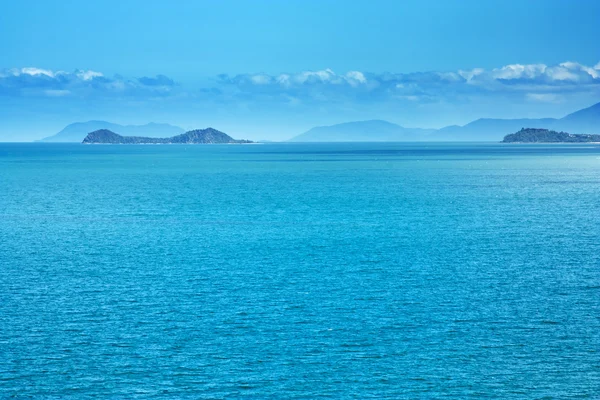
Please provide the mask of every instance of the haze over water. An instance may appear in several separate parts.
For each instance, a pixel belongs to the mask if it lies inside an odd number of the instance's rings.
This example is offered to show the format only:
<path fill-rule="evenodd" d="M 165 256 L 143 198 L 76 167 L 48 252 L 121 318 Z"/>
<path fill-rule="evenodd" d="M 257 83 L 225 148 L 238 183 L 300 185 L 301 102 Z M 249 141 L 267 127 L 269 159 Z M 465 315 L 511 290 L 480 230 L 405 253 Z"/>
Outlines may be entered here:
<path fill-rule="evenodd" d="M 75 398 L 311 398 L 320 397 L 347 398 L 600 398 L 600 266 L 600 145 L 405 144 L 401 143 L 129 146 L 1 144 L 0 158 L 0 397 Z"/>

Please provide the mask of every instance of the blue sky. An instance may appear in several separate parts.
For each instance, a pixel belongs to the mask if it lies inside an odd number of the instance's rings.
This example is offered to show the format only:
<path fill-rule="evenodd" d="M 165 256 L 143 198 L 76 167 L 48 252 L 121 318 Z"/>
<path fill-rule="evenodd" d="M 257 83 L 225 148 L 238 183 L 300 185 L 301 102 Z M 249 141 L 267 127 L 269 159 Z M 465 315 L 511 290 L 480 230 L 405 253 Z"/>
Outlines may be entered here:
<path fill-rule="evenodd" d="M 101 118 L 120 123 L 170 122 L 186 128 L 213 126 L 236 135 L 256 139 L 285 139 L 313 126 L 359 119 L 385 119 L 407 126 L 437 127 L 466 123 L 478 117 L 556 117 L 600 101 L 600 2 L 592 0 L 555 1 L 376 1 L 123 1 L 96 2 L 40 1 L 4 3 L 0 15 L 0 140 L 31 140 L 54 133 L 70 122 Z"/>

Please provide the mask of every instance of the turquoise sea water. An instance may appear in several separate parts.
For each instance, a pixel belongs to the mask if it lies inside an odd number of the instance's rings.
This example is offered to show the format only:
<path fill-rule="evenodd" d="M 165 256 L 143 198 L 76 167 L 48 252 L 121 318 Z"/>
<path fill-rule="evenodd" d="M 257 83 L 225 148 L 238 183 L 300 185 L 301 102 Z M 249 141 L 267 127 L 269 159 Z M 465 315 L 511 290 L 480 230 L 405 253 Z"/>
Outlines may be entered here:
<path fill-rule="evenodd" d="M 89 146 L 70 144 L 0 144 L 0 398 L 295 398 L 600 398 L 600 145 L 391 144 L 298 144 L 182 146 Z"/>

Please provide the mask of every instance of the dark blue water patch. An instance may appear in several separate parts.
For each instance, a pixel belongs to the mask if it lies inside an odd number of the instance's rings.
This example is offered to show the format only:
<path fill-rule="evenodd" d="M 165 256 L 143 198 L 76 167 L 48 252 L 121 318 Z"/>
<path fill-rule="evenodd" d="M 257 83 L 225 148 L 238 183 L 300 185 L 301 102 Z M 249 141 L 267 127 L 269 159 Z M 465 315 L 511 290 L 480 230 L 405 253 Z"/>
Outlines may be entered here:
<path fill-rule="evenodd" d="M 596 144 L 512 144 L 490 143 L 447 143 L 407 142 L 403 143 L 277 143 L 254 145 L 85 145 L 74 143 L 5 143 L 0 146 L 0 158 L 13 156 L 27 158 L 43 157 L 51 158 L 63 155 L 78 156 L 101 155 L 105 157 L 111 155 L 144 155 L 163 156 L 177 154 L 181 157 L 196 156 L 206 154 L 212 156 L 237 154 L 268 155 L 278 154 L 285 155 L 316 155 L 325 156 L 342 155 L 365 156 L 391 156 L 395 155 L 408 156 L 451 156 L 455 157 L 467 154 L 474 156 L 513 155 L 517 156 L 526 155 L 594 154 L 600 153 L 600 147 Z"/>
<path fill-rule="evenodd" d="M 275 150 L 263 152 L 265 154 L 297 154 L 326 155 L 330 156 L 337 155 L 378 156 L 448 156 L 459 157 L 464 154 L 481 156 L 492 155 L 509 155 L 522 156 L 543 155 L 548 156 L 566 154 L 600 154 L 600 146 L 564 146 L 520 145 L 510 144 L 512 145 L 482 146 L 469 146 L 461 147 L 454 145 L 450 148 L 421 146 L 423 147 L 411 146 L 410 148 L 378 149 L 334 150 L 318 150 L 318 146 L 313 149 L 288 149 L 288 151 Z"/>
<path fill-rule="evenodd" d="M 336 157 L 331 159 L 325 158 L 296 158 L 274 159 L 251 159 L 237 160 L 240 161 L 254 163 L 280 163 L 325 162 L 362 162 L 373 163 L 373 161 L 378 161 L 370 158 L 344 158 Z M 453 157 L 449 158 L 434 158 L 434 161 L 462 161 L 497 160 L 500 158 L 480 157 L 473 157 L 469 158 L 463 157 Z M 401 157 L 397 158 L 387 157 L 384 159 L 387 161 L 414 161 L 423 159 L 423 155 L 413 155 L 409 157 Z M 504 157 L 503 159 L 504 160 L 511 159 Z M 330 156 L 335 154 L 326 154 Z"/>

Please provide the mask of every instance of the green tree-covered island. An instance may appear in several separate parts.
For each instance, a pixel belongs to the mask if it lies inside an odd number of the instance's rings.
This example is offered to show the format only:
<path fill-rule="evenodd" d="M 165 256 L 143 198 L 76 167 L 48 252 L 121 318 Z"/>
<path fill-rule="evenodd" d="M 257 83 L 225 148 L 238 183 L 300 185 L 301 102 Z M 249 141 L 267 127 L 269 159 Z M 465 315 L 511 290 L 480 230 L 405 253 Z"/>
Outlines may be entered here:
<path fill-rule="evenodd" d="M 242 143 L 253 143 L 252 141 L 246 140 L 237 140 L 222 132 L 212 128 L 192 130 L 185 133 L 168 138 L 155 138 L 136 136 L 122 136 L 107 129 L 102 129 L 91 132 L 84 138 L 82 143 L 87 144 L 219 144 Z"/>
<path fill-rule="evenodd" d="M 523 128 L 519 131 L 505 136 L 502 142 L 505 143 L 581 143 L 600 142 L 600 135 L 590 134 L 572 134 L 565 132 L 561 132 L 545 129 L 527 128 Z"/>

